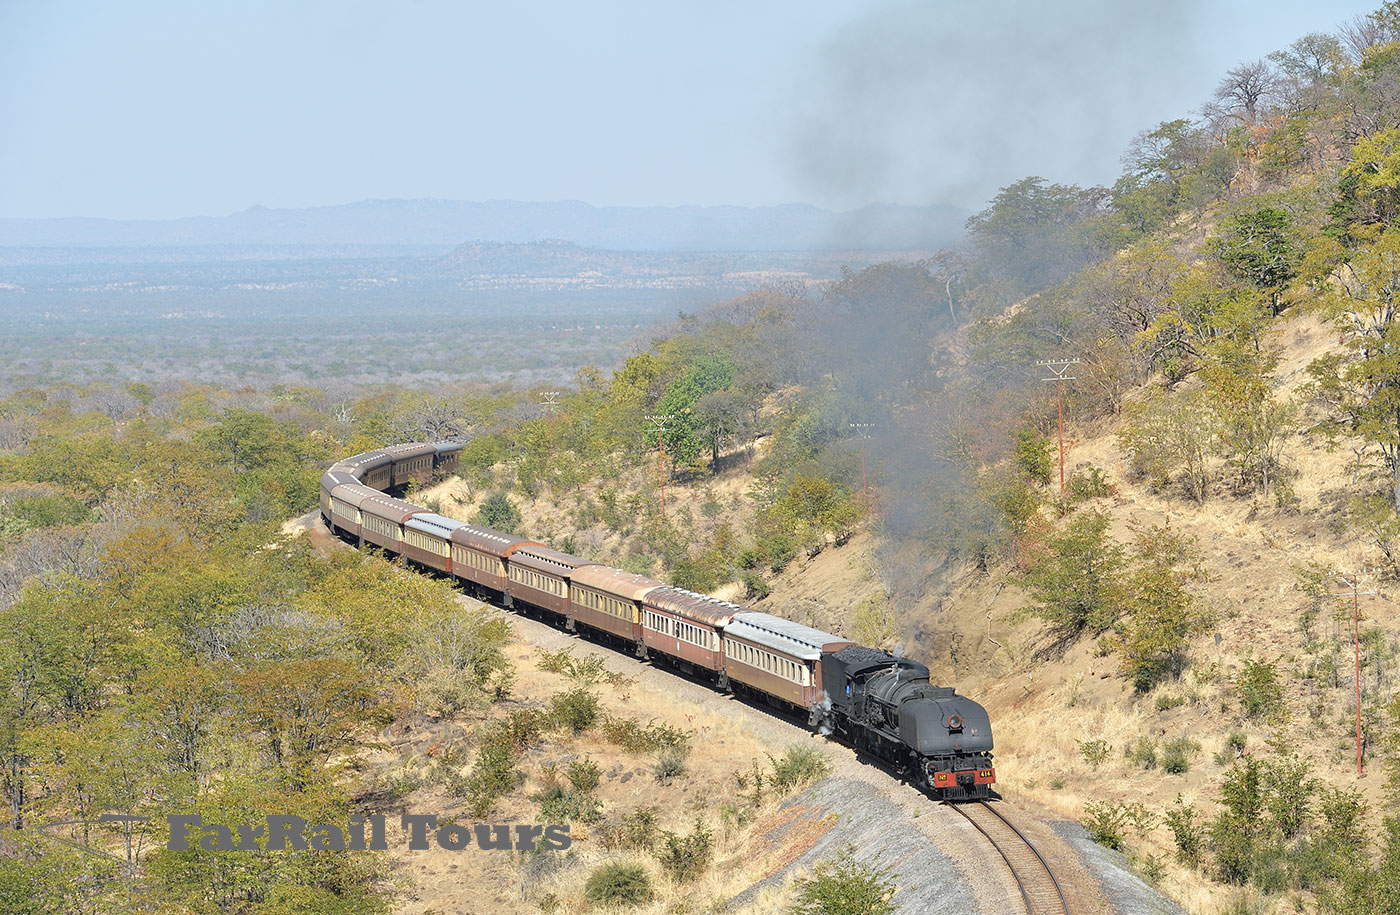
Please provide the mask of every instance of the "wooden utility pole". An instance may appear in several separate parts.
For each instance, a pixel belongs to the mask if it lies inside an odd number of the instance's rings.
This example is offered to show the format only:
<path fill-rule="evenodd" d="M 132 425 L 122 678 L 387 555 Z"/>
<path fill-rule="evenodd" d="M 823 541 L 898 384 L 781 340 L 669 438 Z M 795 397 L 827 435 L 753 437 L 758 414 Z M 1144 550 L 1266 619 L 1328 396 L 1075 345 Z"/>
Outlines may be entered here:
<path fill-rule="evenodd" d="M 1069 359 L 1038 361 L 1036 366 L 1048 368 L 1053 377 L 1041 379 L 1045 382 L 1052 382 L 1056 383 L 1057 403 L 1057 410 L 1059 421 L 1059 454 L 1060 488 L 1061 495 L 1065 493 L 1063 420 L 1062 389 L 1063 382 L 1076 380 L 1076 376 L 1070 376 L 1066 374 L 1070 366 L 1080 364 L 1080 359 Z"/>
<path fill-rule="evenodd" d="M 546 411 L 548 418 L 549 453 L 552 458 L 554 452 L 553 430 L 554 412 L 558 405 L 558 398 L 561 392 L 557 391 L 545 391 L 540 393 L 542 399 L 540 404 Z"/>
<path fill-rule="evenodd" d="M 1358 778 L 1363 776 L 1362 726 L 1361 692 L 1360 687 L 1361 680 L 1359 654 L 1359 595 L 1376 595 L 1376 590 L 1361 591 L 1360 587 L 1374 575 L 1373 570 L 1363 569 L 1333 574 L 1349 591 L 1333 593 L 1337 596 L 1352 596 L 1353 602 L 1356 721 L 1356 753 Z"/>
<path fill-rule="evenodd" d="M 867 443 L 874 424 L 866 423 L 850 423 L 850 428 L 862 437 L 862 491 L 863 499 L 868 503 L 868 488 L 866 464 L 867 450 Z"/>
<path fill-rule="evenodd" d="M 661 509 L 664 516 L 666 511 L 665 494 L 665 474 L 664 435 L 668 423 L 674 419 L 673 414 L 657 414 L 645 416 L 652 423 L 658 437 L 658 470 Z"/>

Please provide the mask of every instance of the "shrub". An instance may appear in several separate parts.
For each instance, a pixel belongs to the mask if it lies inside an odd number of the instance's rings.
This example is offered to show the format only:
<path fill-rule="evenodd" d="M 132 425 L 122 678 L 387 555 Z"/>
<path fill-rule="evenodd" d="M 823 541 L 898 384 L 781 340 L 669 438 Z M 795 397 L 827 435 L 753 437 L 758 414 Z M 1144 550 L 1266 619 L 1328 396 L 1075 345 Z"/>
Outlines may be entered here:
<path fill-rule="evenodd" d="M 1166 743 L 1163 748 L 1162 765 L 1163 770 L 1170 774 L 1185 774 L 1190 768 L 1191 762 L 1195 755 L 1200 749 L 1200 743 L 1188 737 L 1178 737 Z"/>
<path fill-rule="evenodd" d="M 759 602 L 771 594 L 771 587 L 757 569 L 750 569 L 744 572 L 741 579 L 745 590 L 745 599 Z"/>
<path fill-rule="evenodd" d="M 452 718 L 464 711 L 485 705 L 486 695 L 473 680 L 469 672 L 446 666 L 434 666 L 424 676 L 418 688 L 419 707 L 427 714 L 436 718 Z"/>
<path fill-rule="evenodd" d="M 552 696 L 549 701 L 545 715 L 554 726 L 578 734 L 591 728 L 599 719 L 602 713 L 599 698 L 585 687 L 581 686 Z"/>
<path fill-rule="evenodd" d="M 1236 690 L 1243 714 L 1248 719 L 1273 719 L 1281 717 L 1284 711 L 1283 702 L 1283 686 L 1279 683 L 1276 669 L 1272 663 L 1250 659 L 1246 661 L 1236 683 Z"/>
<path fill-rule="evenodd" d="M 1066 483 L 1071 502 L 1079 502 L 1091 499 L 1107 497 L 1112 491 L 1106 475 L 1103 470 L 1095 466 L 1091 466 L 1083 473 L 1075 472 Z"/>
<path fill-rule="evenodd" d="M 1152 739 L 1144 735 L 1140 737 L 1130 746 L 1125 747 L 1124 756 L 1133 764 L 1149 770 L 1155 768 L 1157 764 L 1157 746 Z"/>
<path fill-rule="evenodd" d="M 472 518 L 472 523 L 492 528 L 506 533 L 519 535 L 523 519 L 519 511 L 513 504 L 505 492 L 497 491 L 484 500 L 480 508 Z"/>
<path fill-rule="evenodd" d="M 520 775 L 515 766 L 515 751 L 507 742 L 497 739 L 490 739 L 479 748 L 475 767 L 463 784 L 466 790 L 467 810 L 472 817 L 483 817 L 489 814 L 498 798 L 515 787 L 520 782 Z"/>
<path fill-rule="evenodd" d="M 1247 744 L 1247 735 L 1241 731 L 1234 731 L 1226 739 L 1224 746 L 1215 754 L 1214 761 L 1222 767 L 1232 764 L 1241 754 Z"/>
<path fill-rule="evenodd" d="M 567 790 L 562 786 L 557 784 L 530 798 L 540 805 L 540 822 L 572 822 L 597 823 L 602 817 L 601 801 L 589 791 Z"/>
<path fill-rule="evenodd" d="M 1196 823 L 1196 811 L 1193 805 L 1184 803 L 1182 796 L 1178 795 L 1174 806 L 1164 813 L 1164 820 L 1171 831 L 1177 847 L 1176 856 L 1178 862 L 1189 867 L 1194 867 L 1199 864 L 1204 838 L 1202 827 Z"/>
<path fill-rule="evenodd" d="M 1151 827 L 1152 816 L 1139 802 L 1123 803 L 1108 801 L 1090 801 L 1085 803 L 1084 811 L 1085 815 L 1084 825 L 1095 842 L 1108 848 L 1121 851 L 1126 830 L 1131 827 L 1140 834 Z"/>
<path fill-rule="evenodd" d="M 685 762 L 686 754 L 685 750 L 679 747 L 666 747 L 660 751 L 652 772 L 657 782 L 663 785 L 669 785 L 674 779 L 684 777 L 687 772 Z"/>
<path fill-rule="evenodd" d="M 566 776 L 576 791 L 586 793 L 595 790 L 601 782 L 602 768 L 590 758 L 585 758 L 571 762 L 566 769 Z"/>
<path fill-rule="evenodd" d="M 1095 769 L 1105 761 L 1112 750 L 1112 745 L 1101 739 L 1096 739 L 1087 741 L 1076 741 L 1084 759 Z"/>
<path fill-rule="evenodd" d="M 773 771 L 770 782 L 784 794 L 825 776 L 831 770 L 831 763 L 826 753 L 820 748 L 814 745 L 805 743 L 795 743 L 788 746 L 780 758 L 769 757 Z"/>
<path fill-rule="evenodd" d="M 603 847 L 608 850 L 623 849 L 651 850 L 656 842 L 656 832 L 659 808 L 655 806 L 646 806 L 638 809 L 599 831 Z"/>
<path fill-rule="evenodd" d="M 1121 583 L 1125 559 L 1124 549 L 1108 535 L 1109 515 L 1100 512 L 1087 511 L 1073 518 L 1045 539 L 1045 553 L 1023 578 L 1034 603 L 1025 613 L 1038 617 L 1049 626 L 1056 637 L 1062 640 L 1072 639 L 1085 630 L 1100 632 L 1109 628 L 1119 615 L 1125 597 Z"/>
<path fill-rule="evenodd" d="M 1158 711 L 1163 712 L 1179 707 L 1185 704 L 1187 700 L 1184 696 L 1176 695 L 1159 694 L 1155 700 L 1155 705 Z"/>
<path fill-rule="evenodd" d="M 642 865 L 634 863 L 612 862 L 596 868 L 585 883 L 584 894 L 586 899 L 595 906 L 635 907 L 650 901 L 653 895 L 651 879 Z"/>
<path fill-rule="evenodd" d="M 791 910 L 792 915 L 892 915 L 897 909 L 891 901 L 898 887 L 890 878 L 889 869 L 860 863 L 851 858 L 851 849 L 848 845 L 834 861 L 825 861 L 818 864 L 810 876 L 802 879 L 797 884 L 797 898 Z"/>
<path fill-rule="evenodd" d="M 1015 465 L 1028 480 L 1041 485 L 1049 485 L 1057 465 L 1051 442 L 1031 429 L 1017 430 L 1014 451 Z"/>
<path fill-rule="evenodd" d="M 701 819 L 697 819 L 692 832 L 685 836 L 668 831 L 662 833 L 661 846 L 655 855 L 663 869 L 670 878 L 678 882 L 689 882 L 699 877 L 708 866 L 713 852 L 713 836 Z"/>
<path fill-rule="evenodd" d="M 631 753 L 653 752 L 666 748 L 685 749 L 688 745 L 689 733 L 668 724 L 649 722 L 644 726 L 634 719 L 623 717 L 605 716 L 601 726 L 602 736 L 610 742 Z"/>

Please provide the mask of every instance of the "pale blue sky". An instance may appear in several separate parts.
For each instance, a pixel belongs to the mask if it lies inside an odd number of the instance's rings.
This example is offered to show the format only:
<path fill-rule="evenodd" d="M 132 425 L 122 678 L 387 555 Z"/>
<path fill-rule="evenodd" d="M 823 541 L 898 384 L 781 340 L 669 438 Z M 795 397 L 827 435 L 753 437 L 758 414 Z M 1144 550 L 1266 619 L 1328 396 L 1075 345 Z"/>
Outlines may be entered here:
<path fill-rule="evenodd" d="M 843 210 L 873 202 L 956 203 L 975 210 L 999 187 L 1033 172 L 1058 181 L 1107 184 L 1117 176 L 1119 154 L 1135 132 L 1198 107 L 1227 68 L 1374 8 L 1380 1 L 1250 0 L 989 2 L 806 0 L 674 2 L 281 2 L 0 0 L 0 217 L 92 216 L 146 218 L 226 214 L 252 206 L 301 207 L 375 198 L 581 200 L 598 205 L 765 204 L 800 201 Z"/>

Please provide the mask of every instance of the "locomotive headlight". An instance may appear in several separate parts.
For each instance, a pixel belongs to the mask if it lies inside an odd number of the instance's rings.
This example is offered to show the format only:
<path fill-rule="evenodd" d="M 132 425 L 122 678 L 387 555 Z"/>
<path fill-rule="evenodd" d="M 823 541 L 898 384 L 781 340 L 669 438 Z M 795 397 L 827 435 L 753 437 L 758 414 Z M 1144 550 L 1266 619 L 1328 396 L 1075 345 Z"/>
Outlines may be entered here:
<path fill-rule="evenodd" d="M 962 728 L 963 724 L 963 720 L 961 716 L 955 713 L 955 714 L 950 715 L 947 721 L 947 727 L 951 730 L 957 730 Z"/>

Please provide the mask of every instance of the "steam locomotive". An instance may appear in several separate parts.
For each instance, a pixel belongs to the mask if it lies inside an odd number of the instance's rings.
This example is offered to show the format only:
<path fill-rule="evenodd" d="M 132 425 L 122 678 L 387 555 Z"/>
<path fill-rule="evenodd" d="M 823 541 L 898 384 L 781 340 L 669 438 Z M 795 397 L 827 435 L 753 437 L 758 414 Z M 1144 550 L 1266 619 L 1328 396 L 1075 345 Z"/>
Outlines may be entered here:
<path fill-rule="evenodd" d="M 546 619 L 661 664 L 671 666 L 755 702 L 806 717 L 809 726 L 879 760 L 935 798 L 955 801 L 987 798 L 994 779 L 992 730 L 985 708 L 949 688 L 932 685 L 925 666 L 798 623 L 558 551 L 538 542 L 448 518 L 386 493 L 455 470 L 460 442 L 400 444 L 346 458 L 332 465 L 321 479 L 321 517 L 331 531 L 361 547 L 369 543 L 414 565 L 446 575 L 477 596 Z"/>

